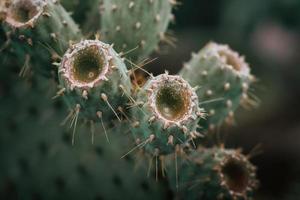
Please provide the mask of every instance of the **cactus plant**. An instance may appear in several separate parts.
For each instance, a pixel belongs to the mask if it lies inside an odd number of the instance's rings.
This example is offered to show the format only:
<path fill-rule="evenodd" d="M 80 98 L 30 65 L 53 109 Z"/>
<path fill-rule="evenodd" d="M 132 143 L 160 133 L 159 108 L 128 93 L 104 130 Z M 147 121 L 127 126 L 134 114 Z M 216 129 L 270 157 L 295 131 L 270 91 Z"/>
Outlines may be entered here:
<path fill-rule="evenodd" d="M 115 110 L 120 106 L 124 107 L 129 100 L 124 93 L 129 95 L 131 88 L 130 78 L 127 73 L 127 70 L 120 56 L 113 50 L 112 46 L 101 42 L 97 40 L 85 40 L 72 46 L 71 46 L 64 56 L 59 69 L 59 78 L 64 96 L 70 108 L 78 115 L 88 120 L 98 121 L 103 120 L 108 122 L 115 117 L 119 118 L 119 117 Z"/>
<path fill-rule="evenodd" d="M 11 47 L 15 50 L 18 57 L 23 58 L 24 62 L 26 57 L 30 56 L 31 64 L 35 71 L 49 77 L 55 69 L 51 62 L 58 61 L 65 52 L 69 46 L 70 42 L 75 41 L 81 38 L 81 33 L 77 26 L 62 6 L 55 0 L 12 0 L 7 3 L 3 10 L 5 17 L 4 22 L 6 32 L 9 33 L 11 42 Z"/>
<path fill-rule="evenodd" d="M 7 95 L 0 100 L 1 118 L 0 126 L 1 130 L 0 141 L 0 154 L 2 159 L 0 169 L 0 199 L 11 199 L 15 198 L 26 199 L 38 198 L 47 199 L 153 199 L 165 199 L 167 194 L 163 189 L 163 183 L 155 182 L 154 178 L 147 176 L 147 166 L 141 166 L 135 169 L 135 163 L 133 157 L 125 159 L 120 159 L 124 151 L 124 147 L 128 138 L 122 134 L 122 126 L 111 130 L 107 130 L 110 137 L 110 143 L 106 142 L 101 126 L 95 126 L 95 142 L 92 146 L 90 139 L 90 130 L 85 125 L 77 132 L 80 137 L 72 147 L 71 142 L 71 134 L 63 127 L 58 125 L 64 117 L 64 112 L 60 106 L 64 104 L 59 103 L 54 106 L 48 97 L 40 97 L 45 88 L 33 89 L 11 75 L 9 79 L 15 83 L 9 90 L 10 95 Z M 15 102 L 9 105 L 6 102 Z M 8 188 L 14 188 L 12 191 Z"/>
<path fill-rule="evenodd" d="M 175 145 L 185 143 L 201 135 L 196 130 L 199 119 L 203 116 L 203 112 L 198 105 L 198 98 L 193 88 L 184 80 L 180 76 L 168 75 L 167 73 L 150 79 L 138 93 L 137 102 L 140 105 L 132 109 L 132 115 L 136 118 L 132 132 L 137 140 L 144 141 L 146 150 L 152 154 L 168 154 L 174 152 Z"/>
<path fill-rule="evenodd" d="M 248 93 L 249 87 L 255 78 L 251 75 L 249 66 L 239 54 L 231 49 L 226 45 L 222 45 L 211 42 L 204 47 L 199 53 L 193 55 L 191 60 L 185 64 L 183 69 L 180 71 L 180 75 L 188 81 L 193 87 L 198 86 L 197 94 L 203 103 L 201 104 L 208 114 L 207 120 L 200 122 L 200 125 L 206 129 L 214 130 L 216 127 L 221 125 L 225 122 L 232 123 L 234 119 L 234 113 L 240 104 L 245 104 L 250 101 Z"/>
<path fill-rule="evenodd" d="M 6 0 L 0 2 L 0 18 L 3 22 L 0 27 L 0 111 L 0 129 L 0 155 L 3 162 L 0 167 L 0 199 L 20 198 L 65 199 L 170 199 L 169 188 L 173 191 L 175 198 L 192 199 L 242 199 L 251 198 L 256 185 L 255 168 L 239 150 L 219 148 L 207 148 L 201 143 L 196 151 L 193 147 L 194 140 L 202 136 L 200 126 L 205 130 L 231 121 L 235 111 L 241 103 L 248 100 L 248 89 L 254 79 L 245 60 L 227 46 L 211 43 L 198 53 L 192 59 L 178 75 L 163 74 L 155 76 L 149 73 L 150 78 L 142 85 L 131 83 L 130 77 L 135 70 L 125 64 L 123 60 L 142 61 L 158 46 L 159 40 L 165 39 L 165 32 L 171 18 L 171 10 L 176 1 L 170 0 L 149 0 L 145 1 L 123 0 L 89 0 L 80 2 L 81 7 L 74 13 L 84 13 L 101 19 L 102 24 L 93 28 L 100 28 L 105 34 L 100 39 L 96 33 L 96 39 L 90 40 L 81 34 L 80 30 L 64 8 L 55 0 Z M 33 66 L 37 74 L 30 79 L 20 80 L 16 75 L 16 70 L 24 64 Z M 156 158 L 155 172 L 156 180 L 160 179 L 158 167 L 162 168 L 162 176 L 167 168 L 167 178 L 162 181 L 154 182 L 152 162 Z M 80 23 L 81 27 L 88 27 L 90 23 L 82 14 L 76 14 L 75 21 Z M 51 84 L 58 88 L 57 94 L 51 99 L 45 92 L 51 93 Z M 58 124 L 65 124 L 69 119 L 73 132 Z M 134 161 L 131 153 L 140 148 Z M 65 106 L 69 107 L 70 113 L 65 118 Z M 142 161 L 150 158 L 149 166 Z M 58 69 L 50 65 L 54 62 Z M 74 8 L 70 7 L 68 11 L 73 12 Z M 54 80 L 45 77 L 55 76 Z M 20 71 L 25 74 L 27 68 Z M 101 17 L 97 16 L 101 10 Z"/>
<path fill-rule="evenodd" d="M 255 168 L 248 160 L 247 156 L 244 155 L 238 150 L 227 149 L 214 147 L 206 149 L 201 147 L 187 155 L 182 155 L 182 159 L 177 162 L 178 168 L 174 167 L 175 165 L 170 165 L 168 172 L 169 182 L 173 191 L 183 198 L 190 199 L 250 199 L 253 195 L 253 191 L 257 186 L 257 181 L 255 177 Z M 172 162 L 172 160 L 168 162 Z"/>
<path fill-rule="evenodd" d="M 134 61 L 135 61 L 147 58 L 151 52 L 157 48 L 159 41 L 167 39 L 165 33 L 169 23 L 172 19 L 172 6 L 176 4 L 176 1 L 172 0 L 148 0 L 144 1 L 128 0 L 104 0 L 101 8 L 103 9 L 101 17 L 101 28 L 105 39 L 110 43 L 114 43 L 117 51 L 124 51 L 122 52 L 132 51 L 128 56 Z"/>

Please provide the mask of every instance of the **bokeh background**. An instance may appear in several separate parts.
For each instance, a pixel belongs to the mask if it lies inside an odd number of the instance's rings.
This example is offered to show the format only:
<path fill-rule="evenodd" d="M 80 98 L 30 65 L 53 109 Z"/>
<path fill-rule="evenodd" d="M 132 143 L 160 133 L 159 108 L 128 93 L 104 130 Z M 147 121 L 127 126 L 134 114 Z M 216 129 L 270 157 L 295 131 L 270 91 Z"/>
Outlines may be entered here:
<path fill-rule="evenodd" d="M 168 48 L 168 54 L 156 54 L 152 56 L 157 60 L 146 67 L 150 70 L 160 74 L 166 69 L 175 74 L 182 66 L 183 62 L 188 61 L 191 57 L 190 53 L 197 51 L 210 41 L 228 44 L 234 49 L 246 56 L 246 60 L 250 65 L 253 73 L 259 79 L 253 90 L 260 101 L 259 108 L 251 110 L 241 110 L 237 116 L 237 123 L 235 127 L 220 130 L 225 137 L 227 147 L 242 147 L 245 153 L 249 153 L 255 147 L 259 145 L 263 152 L 253 157 L 252 161 L 258 168 L 258 177 L 262 183 L 255 199 L 271 200 L 282 199 L 300 199 L 300 108 L 299 104 L 300 90 L 300 0 L 184 0 L 175 12 L 176 23 L 172 25 L 172 32 L 177 38 L 176 48 Z"/>

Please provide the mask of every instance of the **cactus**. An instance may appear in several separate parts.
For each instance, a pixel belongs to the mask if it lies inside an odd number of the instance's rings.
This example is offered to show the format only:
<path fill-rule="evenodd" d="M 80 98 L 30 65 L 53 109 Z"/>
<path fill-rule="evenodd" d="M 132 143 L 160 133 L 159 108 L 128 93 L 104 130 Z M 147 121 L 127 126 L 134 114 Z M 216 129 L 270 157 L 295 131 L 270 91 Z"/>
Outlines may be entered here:
<path fill-rule="evenodd" d="M 107 143 L 99 126 L 95 126 L 96 133 L 94 146 L 91 144 L 89 130 L 84 126 L 79 130 L 80 137 L 72 147 L 70 142 L 71 138 L 69 132 L 59 125 L 64 116 L 61 102 L 53 106 L 49 97 L 40 97 L 45 88 L 34 90 L 19 80 L 14 76 L 10 76 L 9 80 L 15 83 L 9 90 L 10 95 L 3 96 L 0 101 L 1 116 L 0 125 L 1 129 L 0 142 L 1 167 L 0 168 L 0 199 L 14 199 L 12 195 L 16 195 L 18 199 L 30 199 L 34 198 L 51 199 L 145 199 L 166 199 L 166 193 L 163 189 L 163 183 L 155 182 L 154 178 L 147 176 L 147 167 L 140 166 L 134 170 L 135 164 L 133 158 L 121 159 L 124 149 L 123 147 L 128 139 L 122 133 L 122 125 L 112 130 L 107 130 L 111 138 L 110 143 Z M 6 104 L 6 102 L 13 102 L 13 104 Z M 14 188 L 13 191 L 9 190 L 10 187 Z"/>
<path fill-rule="evenodd" d="M 198 86 L 197 94 L 200 100 L 204 104 L 200 104 L 206 111 L 208 115 L 207 120 L 203 120 L 199 123 L 203 128 L 213 130 L 218 126 L 222 125 L 224 122 L 233 123 L 235 110 L 239 107 L 240 104 L 247 104 L 249 101 L 248 91 L 250 85 L 255 78 L 251 75 L 249 65 L 244 61 L 244 57 L 239 56 L 239 54 L 230 49 L 227 45 L 222 45 L 215 43 L 209 43 L 198 53 L 193 55 L 191 60 L 185 64 L 183 69 L 180 71 L 180 75 L 188 81 L 193 87 Z"/>
<path fill-rule="evenodd" d="M 57 0 L 6 0 L 0 2 L 0 57 L 0 129 L 0 155 L 3 162 L 0 167 L 0 199 L 139 199 L 164 199 L 173 197 L 183 199 L 251 199 L 256 185 L 255 168 L 239 150 L 219 148 L 207 148 L 198 138 L 203 136 L 200 127 L 205 131 L 220 125 L 224 122 L 232 122 L 235 110 L 242 104 L 246 104 L 249 100 L 248 93 L 253 77 L 247 64 L 242 57 L 225 45 L 210 43 L 196 55 L 192 59 L 178 75 L 163 74 L 155 76 L 148 72 L 150 79 L 129 79 L 136 76 L 136 71 L 125 65 L 124 60 L 139 61 L 146 58 L 158 46 L 159 40 L 166 39 L 165 33 L 170 20 L 172 7 L 176 2 L 172 0 L 147 0 L 143 1 L 125 0 L 91 0 L 76 2 L 63 1 L 64 5 L 79 3 L 80 8 L 68 7 L 68 12 L 74 12 L 73 18 L 81 25 L 81 31 Z M 105 43 L 99 40 L 99 35 L 95 33 L 97 39 L 91 40 L 81 34 L 82 29 L 102 19 L 101 29 L 105 34 L 101 38 Z M 38 73 L 29 79 L 21 80 L 15 74 L 22 65 L 21 75 L 28 74 L 28 64 Z M 58 90 L 52 103 L 50 95 L 53 85 Z M 73 131 L 58 124 L 65 124 L 69 121 Z M 94 21 L 88 17 L 98 15 L 100 10 L 102 15 Z M 100 25 L 83 31 L 93 33 Z M 140 148 L 134 160 L 131 153 Z M 200 147 L 195 151 L 194 138 Z M 146 159 L 150 160 L 149 167 L 142 161 Z M 65 105 L 71 111 L 65 116 Z M 152 162 L 155 157 L 156 163 L 152 170 Z M 168 177 L 158 182 L 166 173 Z M 156 183 L 153 178 L 155 168 Z M 162 174 L 158 170 L 161 166 Z"/>
<path fill-rule="evenodd" d="M 172 18 L 172 6 L 176 4 L 176 1 L 172 0 L 148 0 L 144 1 L 130 0 L 103 0 L 103 3 L 101 7 L 103 9 L 101 17 L 101 29 L 104 34 L 104 39 L 110 43 L 114 43 L 117 51 L 127 52 L 132 51 L 128 56 L 134 61 L 135 61 L 147 58 L 151 52 L 157 48 L 159 41 L 167 39 L 165 33 L 169 23 Z"/>
<path fill-rule="evenodd" d="M 84 0 L 86 1 L 78 0 L 60 0 L 60 1 L 64 8 L 68 11 L 70 11 L 72 18 L 76 21 L 74 22 L 78 23 L 83 32 L 83 33 L 90 34 L 96 31 L 99 26 L 101 20 L 100 17 L 99 5 L 98 0 Z"/>
<path fill-rule="evenodd" d="M 101 42 L 97 40 L 85 40 L 72 46 L 71 46 L 64 56 L 59 69 L 59 78 L 64 96 L 70 108 L 78 115 L 88 120 L 98 121 L 102 120 L 107 122 L 116 117 L 119 119 L 119 117 L 115 110 L 120 106 L 124 107 L 129 100 L 125 94 L 129 94 L 131 89 L 131 85 L 127 70 L 122 60 L 110 45 Z"/>
<path fill-rule="evenodd" d="M 150 78 L 143 88 L 141 88 L 137 95 L 137 103 L 139 106 L 132 108 L 132 114 L 136 120 L 135 120 L 132 131 L 136 139 L 143 142 L 146 150 L 152 154 L 164 155 L 174 152 L 174 147 L 178 144 L 187 142 L 194 138 L 198 137 L 201 134 L 196 131 L 198 119 L 203 116 L 203 112 L 198 105 L 198 98 L 193 88 L 191 88 L 189 84 L 179 76 L 165 74 Z"/>
<path fill-rule="evenodd" d="M 6 32 L 10 32 L 11 47 L 15 50 L 17 55 L 25 61 L 26 58 L 31 61 L 32 66 L 35 71 L 49 77 L 55 70 L 51 63 L 57 61 L 65 52 L 71 41 L 75 41 L 81 38 L 80 30 L 61 5 L 55 0 L 13 0 L 8 3 L 4 9 L 5 17 L 4 21 Z"/>
<path fill-rule="evenodd" d="M 175 165 L 170 165 L 168 172 L 169 183 L 174 192 L 180 197 L 188 199 L 250 199 L 253 195 L 253 191 L 257 186 L 257 181 L 255 175 L 256 168 L 248 161 L 248 157 L 244 155 L 238 150 L 219 148 L 205 148 L 201 147 L 187 155 L 182 155 L 182 159 L 177 162 L 178 168 L 174 167 Z M 171 159 L 168 162 L 173 163 Z"/>

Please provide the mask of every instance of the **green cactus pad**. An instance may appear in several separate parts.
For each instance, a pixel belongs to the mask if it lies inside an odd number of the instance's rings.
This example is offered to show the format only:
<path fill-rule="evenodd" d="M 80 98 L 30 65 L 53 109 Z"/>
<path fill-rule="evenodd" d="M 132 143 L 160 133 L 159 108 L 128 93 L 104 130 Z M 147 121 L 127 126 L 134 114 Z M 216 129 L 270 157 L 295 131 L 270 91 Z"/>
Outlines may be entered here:
<path fill-rule="evenodd" d="M 88 120 L 99 121 L 101 117 L 105 121 L 110 121 L 118 116 L 115 111 L 119 106 L 124 107 L 129 100 L 125 94 L 130 95 L 131 84 L 126 67 L 121 58 L 113 49 L 110 45 L 103 43 L 97 40 L 85 40 L 72 46 L 71 46 L 64 56 L 59 71 L 59 79 L 64 92 L 64 98 L 71 109 L 80 109 L 79 116 Z"/>
<path fill-rule="evenodd" d="M 247 63 L 245 63 L 244 58 L 239 56 L 236 52 L 232 51 L 227 45 L 221 45 L 214 43 L 209 43 L 197 54 L 193 54 L 192 58 L 184 67 L 179 74 L 190 83 L 193 87 L 198 86 L 197 94 L 202 104 L 199 104 L 204 108 L 208 115 L 207 120 L 199 122 L 204 129 L 214 129 L 225 121 L 228 123 L 232 123 L 235 111 L 240 105 L 248 100 L 248 96 L 247 94 L 249 86 L 253 82 L 253 77 L 250 73 L 250 69 Z"/>
<path fill-rule="evenodd" d="M 5 7 L 5 16 L 4 23 L 6 31 L 10 33 L 11 46 L 15 50 L 18 57 L 24 60 L 27 54 L 30 56 L 30 61 L 35 71 L 46 76 L 51 76 L 56 69 L 52 64 L 52 62 L 57 61 L 65 52 L 68 48 L 70 42 L 78 40 L 81 38 L 81 33 L 77 26 L 66 11 L 64 9 L 56 0 L 13 0 Z"/>
<path fill-rule="evenodd" d="M 1 158 L 0 173 L 0 199 L 8 199 L 81 199 L 91 200 L 106 199 L 167 199 L 166 191 L 163 182 L 156 182 L 152 176 L 147 177 L 147 166 L 141 166 L 136 169 L 133 157 L 120 159 L 125 152 L 126 144 L 130 142 L 122 132 L 126 131 L 121 125 L 107 131 L 110 137 L 110 143 L 107 143 L 101 125 L 95 125 L 95 143 L 91 144 L 91 136 L 89 128 L 84 126 L 78 130 L 74 146 L 71 145 L 71 133 L 58 124 L 64 119 L 63 103 L 58 102 L 53 106 L 51 99 L 43 96 L 46 87 L 34 90 L 12 75 L 4 72 L 1 67 L 0 77 L 5 74 L 7 79 L 0 79 L 1 87 L 4 81 L 15 83 L 4 91 L 10 95 L 5 95 L 0 91 L 0 127 L 1 131 L 0 138 L 0 154 Z"/>
<path fill-rule="evenodd" d="M 175 1 L 165 0 L 147 0 L 143 1 L 133 0 L 104 0 L 102 6 L 103 12 L 101 18 L 102 21 L 101 28 L 104 33 L 104 38 L 110 43 L 114 43 L 117 51 L 127 52 L 133 50 L 128 56 L 134 61 L 145 59 L 154 49 L 158 47 L 160 40 L 164 39 L 167 28 L 169 23 L 172 18 L 172 14 L 171 13 L 173 4 L 175 4 Z"/>
<path fill-rule="evenodd" d="M 183 144 L 201 135 L 196 130 L 197 123 L 202 115 L 202 110 L 198 106 L 198 98 L 193 88 L 191 88 L 189 84 L 179 76 L 175 76 L 166 74 L 162 74 L 149 80 L 142 89 L 141 88 L 137 95 L 137 103 L 139 106 L 132 108 L 132 115 L 135 120 L 132 131 L 136 140 L 146 143 L 144 145 L 147 152 L 153 154 L 161 154 L 159 155 L 168 154 L 174 152 L 174 149 L 177 144 Z"/>
<path fill-rule="evenodd" d="M 192 152 L 188 155 L 184 155 L 178 160 L 175 166 L 174 160 L 170 159 L 168 162 L 169 167 L 168 171 L 169 184 L 178 197 L 191 200 L 196 199 L 222 199 L 226 200 L 237 199 L 250 199 L 253 195 L 253 190 L 256 189 L 258 183 L 255 176 L 256 169 L 248 160 L 247 156 L 241 154 L 239 150 L 216 148 L 207 149 L 200 147 L 200 148 Z"/>

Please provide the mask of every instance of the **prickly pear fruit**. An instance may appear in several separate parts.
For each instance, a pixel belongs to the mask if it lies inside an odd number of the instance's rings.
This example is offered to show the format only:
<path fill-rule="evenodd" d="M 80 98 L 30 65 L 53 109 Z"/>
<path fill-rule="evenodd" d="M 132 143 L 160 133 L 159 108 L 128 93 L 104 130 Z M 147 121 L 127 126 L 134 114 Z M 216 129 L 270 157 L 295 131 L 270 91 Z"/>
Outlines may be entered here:
<path fill-rule="evenodd" d="M 143 145 L 148 153 L 160 155 L 167 154 L 174 152 L 174 149 L 177 144 L 184 144 L 191 140 L 200 136 L 200 134 L 196 130 L 198 121 L 203 114 L 203 110 L 198 107 L 198 98 L 193 88 L 183 79 L 180 76 L 174 75 L 163 74 L 156 77 L 152 77 L 138 92 L 137 97 L 136 106 L 132 108 L 133 117 L 135 118 L 132 131 L 136 140 L 138 141 L 139 145 Z"/>
<path fill-rule="evenodd" d="M 109 122 L 114 119 L 119 117 L 116 111 L 119 106 L 124 107 L 129 100 L 128 96 L 130 95 L 131 85 L 130 79 L 127 73 L 127 69 L 122 59 L 114 50 L 112 46 L 97 40 L 85 40 L 71 46 L 64 56 L 59 69 L 59 79 L 61 86 L 60 92 L 63 96 L 73 113 L 85 119 L 90 120 L 97 121 L 101 120 Z"/>
<path fill-rule="evenodd" d="M 256 169 L 249 161 L 247 156 L 241 154 L 240 150 L 217 148 L 212 148 L 206 149 L 201 147 L 187 155 L 182 152 L 177 154 L 182 156 L 177 160 L 175 165 L 173 160 L 171 161 L 172 165 L 168 164 L 170 169 L 167 170 L 168 173 L 169 183 L 174 192 L 176 192 L 179 197 L 183 197 L 186 199 L 224 199 L 228 200 L 233 199 L 250 199 L 253 195 L 253 191 L 257 186 L 257 181 L 255 175 Z"/>
<path fill-rule="evenodd" d="M 193 87 L 198 86 L 197 94 L 203 103 L 201 104 L 208 114 L 207 120 L 200 122 L 200 125 L 206 129 L 209 128 L 213 130 L 224 122 L 232 123 L 234 119 L 234 113 L 239 106 L 241 104 L 245 103 L 249 98 L 247 93 L 250 85 L 253 81 L 253 76 L 251 75 L 249 66 L 239 54 L 230 49 L 227 45 L 222 45 L 214 43 L 209 43 L 198 53 L 193 55 L 191 60 L 185 64 L 183 69 L 180 71 L 180 75 L 190 83 Z"/>

